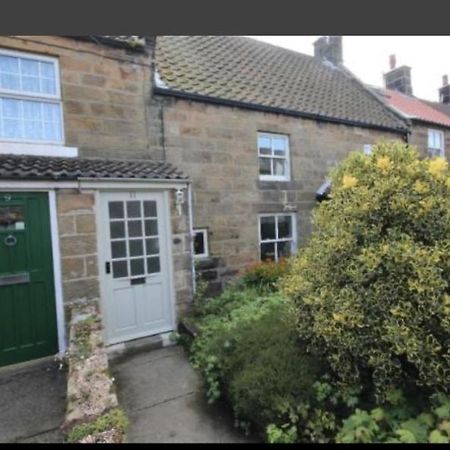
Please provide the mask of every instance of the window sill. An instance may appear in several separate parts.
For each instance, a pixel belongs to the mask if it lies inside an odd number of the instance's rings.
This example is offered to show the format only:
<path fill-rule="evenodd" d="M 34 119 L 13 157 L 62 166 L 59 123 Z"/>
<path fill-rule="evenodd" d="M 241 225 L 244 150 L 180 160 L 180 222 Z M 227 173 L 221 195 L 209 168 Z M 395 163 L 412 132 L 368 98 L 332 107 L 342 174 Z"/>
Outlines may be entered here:
<path fill-rule="evenodd" d="M 53 144 L 26 143 L 18 142 L 4 142 L 0 142 L 0 154 L 24 155 L 33 156 L 48 156 L 72 158 L 78 156 L 78 148 L 74 147 L 68 147 L 63 145 Z"/>

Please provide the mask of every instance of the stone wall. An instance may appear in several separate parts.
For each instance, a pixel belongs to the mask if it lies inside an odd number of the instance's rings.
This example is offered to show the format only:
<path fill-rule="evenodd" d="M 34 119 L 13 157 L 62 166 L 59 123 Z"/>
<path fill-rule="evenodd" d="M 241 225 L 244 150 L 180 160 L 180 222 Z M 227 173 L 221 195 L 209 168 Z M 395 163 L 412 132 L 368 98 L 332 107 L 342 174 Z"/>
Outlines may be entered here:
<path fill-rule="evenodd" d="M 412 127 L 412 131 L 409 137 L 409 144 L 417 147 L 422 157 L 427 157 L 428 155 L 427 151 L 428 145 L 428 129 L 434 129 L 439 130 L 444 132 L 444 149 L 446 157 L 450 162 L 450 128 L 447 128 L 432 124 L 426 124 L 419 122 L 414 122 Z"/>
<path fill-rule="evenodd" d="M 211 259 L 198 262 L 214 292 L 219 291 L 224 283 L 238 272 L 259 259 L 258 226 L 258 214 L 284 211 L 284 199 L 296 212 L 299 243 L 304 242 L 311 230 L 310 213 L 315 203 L 315 192 L 325 179 L 326 173 L 351 151 L 362 151 L 364 144 L 372 144 L 381 139 L 401 139 L 401 135 L 388 132 L 314 121 L 300 118 L 160 96 L 156 96 L 150 109 L 150 121 L 162 121 L 164 126 L 164 139 L 162 145 L 154 148 L 154 155 L 162 156 L 188 174 L 193 182 L 194 227 L 208 229 Z M 280 133 L 289 135 L 291 162 L 291 182 L 263 182 L 258 180 L 257 131 Z"/>
<path fill-rule="evenodd" d="M 54 36 L 0 36 L 0 47 L 15 50 L 55 57 L 59 59 L 62 98 L 64 115 L 65 145 L 79 148 L 80 156 L 112 157 L 119 158 L 144 158 L 149 156 L 149 148 L 157 143 L 158 137 L 152 136 L 147 125 L 146 108 L 150 92 L 150 55 L 137 52 L 69 38 Z"/>
<path fill-rule="evenodd" d="M 95 197 L 93 193 L 81 193 L 76 190 L 65 189 L 57 191 L 57 206 L 61 256 L 64 300 L 67 305 L 82 301 L 95 302 L 100 298 L 97 260 L 98 256 L 96 230 L 96 215 Z"/>

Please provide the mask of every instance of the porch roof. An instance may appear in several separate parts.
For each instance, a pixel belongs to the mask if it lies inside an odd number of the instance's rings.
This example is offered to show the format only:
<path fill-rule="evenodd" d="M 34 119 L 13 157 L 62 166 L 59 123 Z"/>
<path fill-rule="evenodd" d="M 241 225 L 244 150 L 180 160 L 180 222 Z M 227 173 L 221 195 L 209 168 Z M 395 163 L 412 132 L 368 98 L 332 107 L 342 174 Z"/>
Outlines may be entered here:
<path fill-rule="evenodd" d="M 188 176 L 169 163 L 165 162 L 149 160 L 132 160 L 85 158 L 70 158 L 6 154 L 0 156 L 0 179 L 23 180 L 44 180 L 71 181 L 88 178 L 93 179 L 134 179 L 157 180 L 188 180 Z"/>

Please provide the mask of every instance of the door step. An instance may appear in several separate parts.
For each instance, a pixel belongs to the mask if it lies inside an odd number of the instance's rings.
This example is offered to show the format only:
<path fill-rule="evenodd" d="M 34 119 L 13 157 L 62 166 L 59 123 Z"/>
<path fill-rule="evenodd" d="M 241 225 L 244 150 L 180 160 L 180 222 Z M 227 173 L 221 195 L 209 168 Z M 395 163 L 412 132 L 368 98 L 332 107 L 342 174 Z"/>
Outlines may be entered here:
<path fill-rule="evenodd" d="M 175 342 L 170 339 L 171 332 L 170 332 L 160 334 L 128 341 L 123 343 L 116 344 L 106 347 L 107 355 L 109 360 L 116 360 L 125 356 L 133 355 L 139 353 L 146 352 L 169 346 L 175 345 Z"/>

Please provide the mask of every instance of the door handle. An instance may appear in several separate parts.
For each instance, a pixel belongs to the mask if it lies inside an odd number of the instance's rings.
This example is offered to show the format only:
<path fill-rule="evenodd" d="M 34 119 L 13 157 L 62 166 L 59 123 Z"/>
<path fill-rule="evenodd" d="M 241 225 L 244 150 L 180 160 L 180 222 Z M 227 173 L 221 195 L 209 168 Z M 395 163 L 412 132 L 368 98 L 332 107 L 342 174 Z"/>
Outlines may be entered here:
<path fill-rule="evenodd" d="M 108 260 L 105 264 L 105 270 L 106 274 L 110 274 L 111 272 L 111 264 Z"/>

